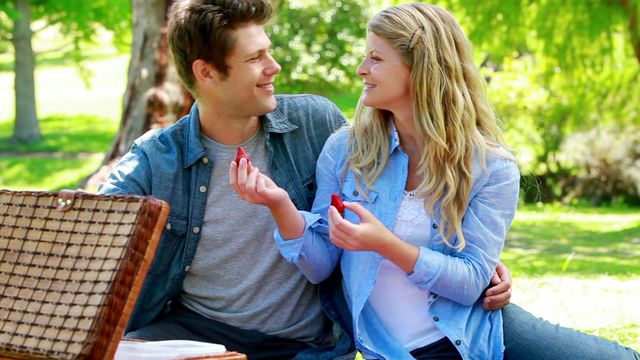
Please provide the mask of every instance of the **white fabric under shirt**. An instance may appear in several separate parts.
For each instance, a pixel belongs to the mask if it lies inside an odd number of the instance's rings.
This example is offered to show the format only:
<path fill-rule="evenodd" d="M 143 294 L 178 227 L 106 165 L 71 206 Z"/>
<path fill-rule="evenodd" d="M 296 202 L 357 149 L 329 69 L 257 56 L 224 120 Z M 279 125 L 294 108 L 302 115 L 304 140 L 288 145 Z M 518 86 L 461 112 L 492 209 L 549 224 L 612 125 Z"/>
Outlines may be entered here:
<path fill-rule="evenodd" d="M 437 329 L 428 312 L 430 291 L 418 289 L 408 278 L 406 273 L 387 259 L 383 259 L 377 277 L 375 285 L 368 299 L 369 303 L 389 333 L 406 347 L 409 351 L 423 347 L 445 337 L 442 333 Z M 431 219 L 424 210 L 423 199 L 415 197 L 413 193 L 405 192 L 393 231 L 396 236 L 406 242 L 418 246 L 425 246 L 430 238 Z"/>

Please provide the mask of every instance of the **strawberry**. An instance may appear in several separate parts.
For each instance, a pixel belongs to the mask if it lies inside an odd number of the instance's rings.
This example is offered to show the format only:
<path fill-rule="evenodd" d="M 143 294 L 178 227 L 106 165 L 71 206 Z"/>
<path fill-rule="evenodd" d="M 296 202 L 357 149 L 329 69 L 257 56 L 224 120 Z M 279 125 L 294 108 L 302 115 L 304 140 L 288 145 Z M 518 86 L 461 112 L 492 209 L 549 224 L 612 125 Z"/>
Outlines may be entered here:
<path fill-rule="evenodd" d="M 335 193 L 331 195 L 331 205 L 335 207 L 343 218 L 344 218 L 345 210 L 345 206 L 342 201 L 339 195 Z"/>
<path fill-rule="evenodd" d="M 239 166 L 240 160 L 243 158 L 247 160 L 247 163 L 250 163 L 250 159 L 249 157 L 241 146 L 237 148 L 237 151 L 235 160 L 237 165 Z"/>

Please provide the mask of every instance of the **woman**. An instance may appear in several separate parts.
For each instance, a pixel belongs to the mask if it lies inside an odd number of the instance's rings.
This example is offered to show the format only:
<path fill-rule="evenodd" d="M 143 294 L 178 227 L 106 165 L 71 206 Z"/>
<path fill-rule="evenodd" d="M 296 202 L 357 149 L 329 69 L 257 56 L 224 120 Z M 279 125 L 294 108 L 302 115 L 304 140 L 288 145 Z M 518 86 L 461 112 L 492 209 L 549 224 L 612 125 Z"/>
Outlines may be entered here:
<path fill-rule="evenodd" d="M 353 127 L 339 131 L 327 140 L 317 165 L 317 191 L 312 213 L 298 212 L 285 192 L 254 168 L 245 179 L 234 179 L 234 173 L 243 174 L 249 166 L 245 160 L 231 166 L 232 184 L 243 199 L 270 207 L 278 226 L 276 240 L 284 257 L 297 265 L 309 280 L 316 283 L 327 278 L 339 262 L 343 275 L 343 289 L 352 316 L 356 345 L 366 358 L 395 359 L 500 359 L 503 355 L 502 313 L 483 310 L 479 298 L 492 277 L 517 205 L 520 175 L 513 158 L 504 148 L 495 116 L 487 102 L 482 79 L 473 63 L 471 45 L 455 19 L 446 11 L 434 5 L 413 3 L 389 8 L 376 15 L 369 23 L 365 58 L 356 71 L 365 80 Z M 330 202 L 332 192 L 341 195 L 347 210 L 344 220 Z"/>

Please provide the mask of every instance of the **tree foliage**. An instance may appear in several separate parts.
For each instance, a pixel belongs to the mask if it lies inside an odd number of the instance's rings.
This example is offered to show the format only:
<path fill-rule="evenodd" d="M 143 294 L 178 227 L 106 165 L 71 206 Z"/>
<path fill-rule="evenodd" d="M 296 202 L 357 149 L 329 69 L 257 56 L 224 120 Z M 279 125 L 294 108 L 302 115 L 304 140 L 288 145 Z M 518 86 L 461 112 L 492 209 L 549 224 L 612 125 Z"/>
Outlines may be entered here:
<path fill-rule="evenodd" d="M 66 41 L 60 48 L 54 49 L 77 64 L 86 81 L 88 73 L 81 65 L 84 55 L 83 48 L 88 43 L 94 42 L 101 29 L 105 29 L 114 32 L 116 41 L 122 43 L 130 30 L 130 7 L 129 0 L 101 0 L 87 1 L 65 0 L 0 0 L 0 41 L 11 41 L 14 47 L 15 95 L 15 115 L 13 141 L 22 142 L 36 141 L 40 139 L 40 135 L 36 111 L 34 76 L 38 49 L 34 52 L 32 45 L 33 34 L 53 25 Z"/>
<path fill-rule="evenodd" d="M 565 145 L 570 134 L 589 130 L 602 124 L 637 129 L 640 124 L 640 32 L 638 26 L 640 0 L 536 0 L 477 1 L 473 0 L 444 0 L 439 3 L 452 11 L 465 29 L 476 49 L 476 54 L 486 76 L 490 80 L 489 89 L 492 101 L 503 121 L 509 141 L 514 147 L 524 173 L 536 179 L 540 187 L 532 191 L 531 198 L 554 199 L 572 192 L 566 179 L 576 173 L 585 174 L 583 162 L 568 163 L 560 160 L 566 157 L 571 148 Z"/>
<path fill-rule="evenodd" d="M 125 44 L 130 41 L 131 17 L 131 8 L 129 0 L 94 0 L 90 1 L 68 0 L 31 0 L 32 14 L 32 31 L 37 32 L 49 27 L 57 26 L 61 36 L 69 42 L 70 50 L 82 55 L 83 46 L 95 41 L 99 31 L 104 29 L 113 32 L 116 44 Z M 0 20 L 0 30 L 5 36 L 0 37 L 0 40 L 10 40 L 11 22 L 21 15 L 16 10 L 14 0 L 0 0 L 0 10 L 4 15 L 5 21 Z"/>
<path fill-rule="evenodd" d="M 370 1 L 344 0 L 309 1 L 297 1 L 283 0 L 275 2 L 277 14 L 275 21 L 268 29 L 273 45 L 273 54 L 282 66 L 282 75 L 278 77 L 279 90 L 286 92 L 313 92 L 326 94 L 335 91 L 353 91 L 356 82 L 355 69 L 362 55 L 367 17 Z"/>

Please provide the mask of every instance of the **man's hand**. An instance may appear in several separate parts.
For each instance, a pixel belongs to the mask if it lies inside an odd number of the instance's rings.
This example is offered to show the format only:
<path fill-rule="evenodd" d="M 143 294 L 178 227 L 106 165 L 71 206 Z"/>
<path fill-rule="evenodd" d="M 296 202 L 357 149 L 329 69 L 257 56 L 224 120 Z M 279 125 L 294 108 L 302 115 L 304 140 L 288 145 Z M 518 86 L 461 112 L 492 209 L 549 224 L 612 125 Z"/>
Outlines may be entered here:
<path fill-rule="evenodd" d="M 260 172 L 258 168 L 254 167 L 243 157 L 238 165 L 235 161 L 231 161 L 229 172 L 230 185 L 240 198 L 252 204 L 264 205 L 270 208 L 277 206 L 288 201 L 289 197 L 287 192 L 279 187 L 268 177 Z"/>
<path fill-rule="evenodd" d="M 491 279 L 489 287 L 485 292 L 485 298 L 483 301 L 483 306 L 485 310 L 498 310 L 509 304 L 511 296 L 511 288 L 512 278 L 509 270 L 503 263 L 499 262 L 496 267 L 496 272 Z"/>

